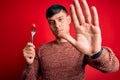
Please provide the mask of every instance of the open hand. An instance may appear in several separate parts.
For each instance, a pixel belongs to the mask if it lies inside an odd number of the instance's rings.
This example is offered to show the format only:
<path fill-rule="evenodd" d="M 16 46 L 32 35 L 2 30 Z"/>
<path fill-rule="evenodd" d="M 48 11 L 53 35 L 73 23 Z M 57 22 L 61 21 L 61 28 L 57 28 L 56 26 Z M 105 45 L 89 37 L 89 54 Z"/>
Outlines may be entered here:
<path fill-rule="evenodd" d="M 82 0 L 80 1 L 82 5 L 80 7 L 80 5 L 78 1 L 79 0 L 73 0 L 73 4 L 70 5 L 71 15 L 72 19 L 75 29 L 76 33 L 76 37 L 75 39 L 73 38 L 69 35 L 67 36 L 67 40 L 71 43 L 81 52 L 87 55 L 91 55 L 98 52 L 99 50 L 100 52 L 101 46 L 101 32 L 100 30 L 98 16 L 97 11 L 95 7 L 91 7 L 91 12 L 90 14 L 90 10 L 86 1 L 87 0 Z M 82 10 L 83 7 L 83 12 Z M 82 6 L 82 9 L 81 7 Z"/>

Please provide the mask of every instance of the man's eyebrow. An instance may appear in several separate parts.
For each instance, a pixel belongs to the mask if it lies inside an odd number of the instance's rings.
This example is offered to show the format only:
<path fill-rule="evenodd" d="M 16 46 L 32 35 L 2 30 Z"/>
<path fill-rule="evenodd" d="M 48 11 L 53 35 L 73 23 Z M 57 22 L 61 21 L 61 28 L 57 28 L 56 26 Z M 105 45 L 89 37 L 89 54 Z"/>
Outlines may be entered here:
<path fill-rule="evenodd" d="M 51 22 L 55 20 L 53 20 L 48 20 L 48 22 Z"/>
<path fill-rule="evenodd" d="M 59 16 L 58 18 L 63 18 L 63 16 Z"/>
<path fill-rule="evenodd" d="M 65 16 L 60 16 L 55 19 L 63 18 Z M 48 19 L 48 21 L 55 21 L 52 19 Z"/>

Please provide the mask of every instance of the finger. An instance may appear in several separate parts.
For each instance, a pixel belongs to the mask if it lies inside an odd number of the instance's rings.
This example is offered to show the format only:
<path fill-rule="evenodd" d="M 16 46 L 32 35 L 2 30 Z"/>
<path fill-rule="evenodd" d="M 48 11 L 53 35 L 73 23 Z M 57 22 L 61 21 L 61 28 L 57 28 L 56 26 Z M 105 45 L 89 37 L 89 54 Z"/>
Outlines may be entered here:
<path fill-rule="evenodd" d="M 80 25 L 76 14 L 74 5 L 72 3 L 70 6 L 70 10 L 73 23 L 75 27 L 75 29 L 79 27 L 79 25 Z"/>
<path fill-rule="evenodd" d="M 91 15 L 89 7 L 86 1 L 87 0 L 81 0 L 82 5 L 84 10 L 83 9 L 84 13 L 85 19 L 87 23 L 91 23 Z"/>
<path fill-rule="evenodd" d="M 73 1 L 75 8 L 75 9 L 78 19 L 81 25 L 82 24 L 85 22 L 85 21 L 83 13 L 78 0 L 74 0 L 74 3 Z"/>
<path fill-rule="evenodd" d="M 26 51 L 34 51 L 36 50 L 32 47 L 26 47 L 26 48 L 22 50 Z"/>
<path fill-rule="evenodd" d="M 34 52 L 30 51 L 25 51 L 27 52 L 23 52 L 23 55 L 25 58 L 30 55 L 34 56 L 36 54 Z"/>
<path fill-rule="evenodd" d="M 92 19 L 93 25 L 98 26 L 99 26 L 99 22 L 98 15 L 96 7 L 92 6 L 94 7 L 91 7 L 92 15 Z"/>
<path fill-rule="evenodd" d="M 33 43 L 29 42 L 28 42 L 26 46 L 27 47 L 31 47 L 35 48 L 35 45 Z"/>
<path fill-rule="evenodd" d="M 68 36 L 67 36 L 66 40 L 70 42 L 71 44 L 76 45 L 76 42 L 74 38 L 70 35 Z"/>
<path fill-rule="evenodd" d="M 23 52 L 24 57 L 33 56 L 36 54 L 32 51 L 25 51 L 27 52 Z"/>

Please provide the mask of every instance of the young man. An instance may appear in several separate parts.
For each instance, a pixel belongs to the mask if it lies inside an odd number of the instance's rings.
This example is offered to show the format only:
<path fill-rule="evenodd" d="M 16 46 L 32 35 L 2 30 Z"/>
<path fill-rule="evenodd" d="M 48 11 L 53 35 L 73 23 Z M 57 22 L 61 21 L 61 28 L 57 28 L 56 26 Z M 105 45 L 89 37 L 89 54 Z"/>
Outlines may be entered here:
<path fill-rule="evenodd" d="M 41 75 L 43 80 L 84 80 L 85 70 L 85 66 L 88 64 L 93 67 L 103 72 L 114 72 L 118 70 L 119 66 L 119 62 L 118 60 L 110 48 L 101 46 L 101 33 L 99 25 L 98 15 L 95 7 L 91 7 L 92 14 L 91 14 L 88 6 L 86 0 L 81 0 L 81 3 L 84 10 L 83 9 L 83 13 L 79 4 L 78 0 L 74 0 L 73 2 L 74 3 L 70 5 L 71 14 L 71 18 L 64 7 L 60 5 L 54 5 L 48 8 L 47 12 L 46 13 L 46 17 L 50 26 L 51 31 L 52 31 L 56 38 L 56 40 L 43 45 L 39 48 L 37 54 L 35 54 L 35 52 L 34 48 L 35 48 L 34 44 L 29 42 L 23 50 L 23 54 L 26 61 L 26 67 L 23 74 L 23 80 L 35 80 L 39 79 L 40 74 Z M 76 31 L 76 35 L 75 39 L 70 35 L 69 28 L 69 24 L 71 23 L 71 19 L 72 18 L 73 23 Z"/>

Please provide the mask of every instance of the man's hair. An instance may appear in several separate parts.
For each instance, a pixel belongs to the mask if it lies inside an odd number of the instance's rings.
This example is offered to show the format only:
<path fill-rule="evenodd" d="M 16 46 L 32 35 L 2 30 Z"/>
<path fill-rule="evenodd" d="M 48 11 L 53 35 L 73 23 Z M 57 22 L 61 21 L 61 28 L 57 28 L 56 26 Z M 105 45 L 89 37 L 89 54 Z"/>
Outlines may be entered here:
<path fill-rule="evenodd" d="M 58 13 L 62 10 L 67 14 L 68 14 L 68 13 L 65 7 L 61 5 L 57 4 L 51 6 L 47 9 L 46 14 L 46 18 L 52 17 L 54 15 Z"/>

